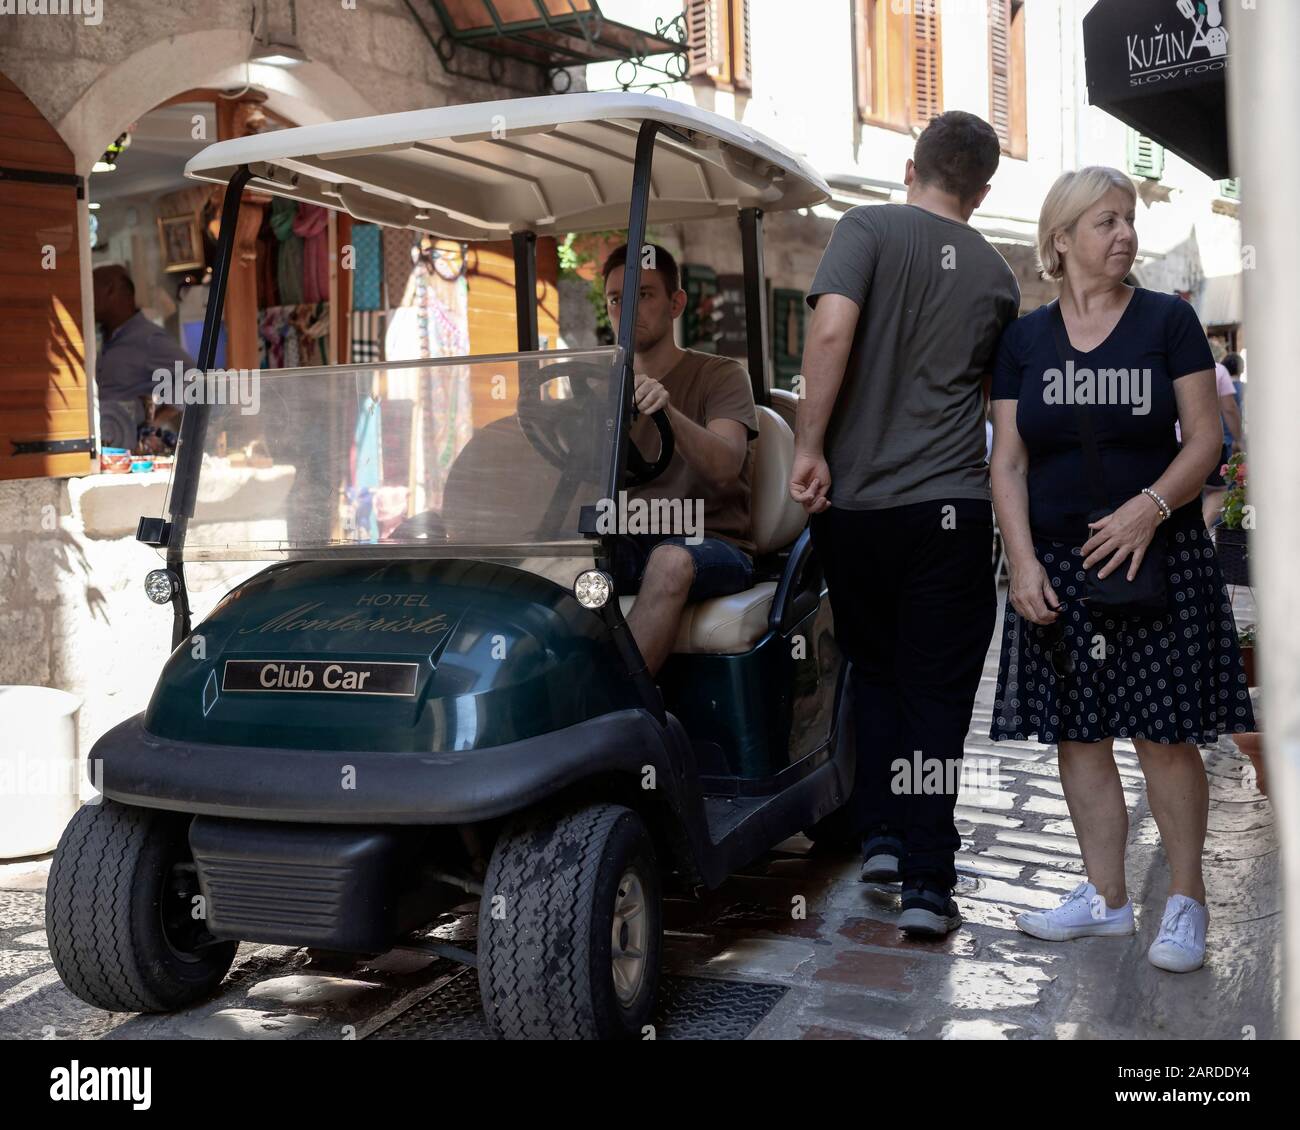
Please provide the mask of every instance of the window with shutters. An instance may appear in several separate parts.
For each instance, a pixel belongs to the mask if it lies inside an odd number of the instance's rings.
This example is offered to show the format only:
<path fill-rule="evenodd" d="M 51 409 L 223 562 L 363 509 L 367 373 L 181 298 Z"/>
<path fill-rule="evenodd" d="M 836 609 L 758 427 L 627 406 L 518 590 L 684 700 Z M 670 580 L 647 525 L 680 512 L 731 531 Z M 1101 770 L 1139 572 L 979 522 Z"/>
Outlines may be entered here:
<path fill-rule="evenodd" d="M 81 272 L 78 233 L 78 201 L 81 190 L 72 153 L 54 128 L 15 84 L 0 74 L 0 254 L 0 451 L 0 479 L 82 475 L 93 470 L 90 401 L 82 326 Z"/>
<path fill-rule="evenodd" d="M 1165 159 L 1165 151 L 1163 146 L 1135 130 L 1130 128 L 1128 135 L 1128 171 L 1131 175 L 1157 181 L 1163 175 Z"/>
<path fill-rule="evenodd" d="M 1025 55 L 1025 0 L 989 0 L 990 52 L 990 120 L 1000 139 L 1002 153 L 1024 160 L 1027 156 L 1026 72 Z"/>
<path fill-rule="evenodd" d="M 908 131 L 924 127 L 943 110 L 940 6 L 931 0 L 920 0 L 904 5 L 885 0 L 854 0 L 854 12 L 858 113 L 865 123 Z"/>
<path fill-rule="evenodd" d="M 688 76 L 692 79 L 709 79 L 716 85 L 728 90 L 747 91 L 752 90 L 749 0 L 686 0 L 687 47 L 689 66 Z"/>

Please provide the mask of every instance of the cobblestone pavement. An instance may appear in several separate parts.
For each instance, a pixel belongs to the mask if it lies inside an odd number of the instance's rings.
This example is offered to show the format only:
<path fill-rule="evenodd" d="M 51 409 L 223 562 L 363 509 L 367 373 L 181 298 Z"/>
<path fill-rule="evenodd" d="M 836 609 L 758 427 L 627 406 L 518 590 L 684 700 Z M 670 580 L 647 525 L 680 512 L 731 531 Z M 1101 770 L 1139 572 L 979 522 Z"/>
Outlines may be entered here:
<path fill-rule="evenodd" d="M 996 641 L 988 656 L 966 755 L 990 760 L 1000 772 L 997 787 L 961 792 L 956 816 L 963 839 L 957 897 L 967 924 L 943 942 L 905 942 L 892 922 L 898 911 L 898 889 L 860 884 L 855 857 L 817 851 L 804 837 L 794 837 L 699 902 L 671 900 L 667 906 L 666 969 L 675 976 L 768 984 L 786 990 L 750 1033 L 750 1038 L 1271 1038 L 1277 1035 L 1280 881 L 1270 803 L 1255 790 L 1248 765 L 1229 740 L 1203 751 L 1212 788 L 1206 870 L 1211 922 L 1207 965 L 1183 977 L 1155 970 L 1144 957 L 1162 912 L 1168 875 L 1131 742 L 1116 741 L 1116 755 L 1130 811 L 1128 878 L 1138 917 L 1137 936 L 1053 944 L 1026 937 L 1013 927 L 1019 909 L 1052 905 L 1082 877 L 1082 866 L 1051 749 L 1031 743 L 990 743 L 987 739 L 997 662 Z M 42 922 L 47 859 L 0 866 L 0 1038 L 365 1038 L 414 1006 L 448 989 L 462 969 L 423 953 L 401 950 L 340 973 L 316 968 L 303 950 L 245 944 L 219 996 L 183 1013 L 165 1017 L 106 1014 L 85 1006 L 64 989 L 50 965 Z M 473 906 L 442 920 L 435 933 L 462 945 L 473 938 Z"/>

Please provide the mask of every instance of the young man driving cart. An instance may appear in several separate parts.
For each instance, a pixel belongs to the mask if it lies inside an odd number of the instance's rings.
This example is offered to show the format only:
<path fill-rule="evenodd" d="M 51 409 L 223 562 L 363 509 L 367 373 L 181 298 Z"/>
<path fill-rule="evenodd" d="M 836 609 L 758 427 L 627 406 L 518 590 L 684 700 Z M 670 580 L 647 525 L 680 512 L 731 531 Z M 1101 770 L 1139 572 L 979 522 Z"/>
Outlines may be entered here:
<path fill-rule="evenodd" d="M 668 413 L 675 440 L 675 453 L 666 471 L 651 483 L 627 492 L 633 498 L 683 501 L 681 509 L 660 511 L 684 515 L 688 528 L 626 534 L 616 545 L 613 573 L 619 592 L 639 594 L 627 620 L 650 674 L 656 673 L 673 648 L 686 604 L 743 591 L 752 585 L 754 543 L 750 540 L 751 446 L 758 424 L 749 374 L 735 359 L 678 347 L 673 338 L 673 324 L 687 304 L 677 263 L 666 249 L 649 243 L 643 248 L 636 328 L 635 405 L 640 415 L 631 428 L 630 438 L 644 452 L 654 451 L 658 442 L 649 417 L 660 410 Z M 611 252 L 604 265 L 605 295 L 612 323 L 618 324 L 628 248 L 625 244 Z"/>

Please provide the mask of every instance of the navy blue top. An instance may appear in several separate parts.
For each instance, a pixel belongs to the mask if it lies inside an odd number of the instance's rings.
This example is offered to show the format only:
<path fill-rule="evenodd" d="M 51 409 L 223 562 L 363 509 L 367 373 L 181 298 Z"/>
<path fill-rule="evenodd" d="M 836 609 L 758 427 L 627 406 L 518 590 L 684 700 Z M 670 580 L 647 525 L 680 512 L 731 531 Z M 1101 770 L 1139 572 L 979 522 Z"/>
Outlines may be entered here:
<path fill-rule="evenodd" d="M 1075 404 L 1089 404 L 1105 476 L 1103 490 L 1108 510 L 1119 506 L 1158 479 L 1180 451 L 1174 430 L 1177 412 L 1173 381 L 1190 374 L 1215 369 L 1212 353 L 1193 307 L 1180 297 L 1137 288 L 1111 334 L 1096 348 L 1083 354 L 1071 346 L 1063 373 L 1051 328 L 1052 303 L 1010 323 L 1001 336 L 993 374 L 991 398 L 1017 400 L 1016 425 L 1028 452 L 1029 523 L 1034 538 L 1080 545 L 1087 537 L 1087 516 L 1094 508 L 1077 426 Z M 1179 523 L 1200 515 L 1200 500 L 1194 499 L 1175 512 Z"/>

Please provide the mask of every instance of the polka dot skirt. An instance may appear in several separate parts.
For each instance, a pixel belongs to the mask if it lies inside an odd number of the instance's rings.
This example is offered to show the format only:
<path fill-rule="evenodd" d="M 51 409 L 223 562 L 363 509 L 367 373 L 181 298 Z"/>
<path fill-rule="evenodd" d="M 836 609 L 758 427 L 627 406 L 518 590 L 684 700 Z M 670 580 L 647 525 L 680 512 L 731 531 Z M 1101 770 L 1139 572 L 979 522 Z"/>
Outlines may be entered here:
<path fill-rule="evenodd" d="M 1008 601 L 990 737 L 994 740 L 1027 740 L 1035 735 L 1045 745 L 1067 740 L 1090 742 L 1110 737 L 1139 738 L 1165 743 L 1213 744 L 1222 733 L 1252 731 L 1256 728 L 1238 647 L 1236 626 L 1212 542 L 1206 530 L 1197 524 L 1170 533 L 1167 571 L 1169 610 L 1157 618 L 1117 618 L 1100 614 L 1095 622 L 1079 598 L 1085 593 L 1085 576 L 1078 548 L 1055 542 L 1036 543 L 1036 551 L 1063 606 L 1056 626 L 1037 626 L 1019 616 Z"/>

